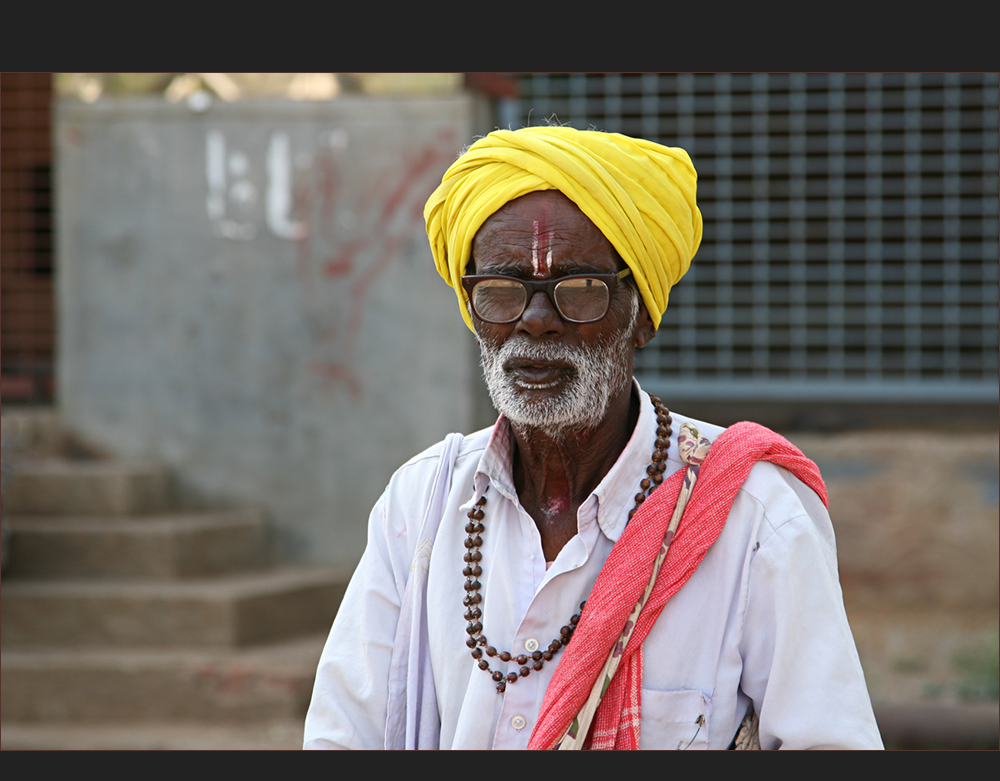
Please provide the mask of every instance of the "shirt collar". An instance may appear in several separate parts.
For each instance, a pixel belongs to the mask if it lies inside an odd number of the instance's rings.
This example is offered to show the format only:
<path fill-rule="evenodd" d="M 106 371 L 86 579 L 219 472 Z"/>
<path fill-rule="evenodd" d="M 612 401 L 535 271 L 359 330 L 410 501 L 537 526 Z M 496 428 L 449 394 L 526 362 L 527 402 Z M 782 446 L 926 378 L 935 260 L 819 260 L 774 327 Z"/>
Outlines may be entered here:
<path fill-rule="evenodd" d="M 581 509 L 593 501 L 597 501 L 597 519 L 602 532 L 614 543 L 625 529 L 629 511 L 635 506 L 635 495 L 650 463 L 656 432 L 655 411 L 649 396 L 634 378 L 633 384 L 640 401 L 639 415 L 635 429 L 620 456 L 608 473 L 584 503 Z M 475 503 L 491 484 L 503 495 L 514 502 L 518 502 L 512 474 L 512 434 L 508 420 L 502 414 L 494 426 L 488 443 L 481 457 L 474 479 L 475 493 L 469 504 Z M 671 454 L 677 449 L 672 446 L 667 454 Z M 674 470 L 672 463 L 668 468 L 668 474 Z"/>
<path fill-rule="evenodd" d="M 474 478 L 475 493 L 472 502 L 476 501 L 483 495 L 490 484 L 494 485 L 500 493 L 512 501 L 516 501 L 516 491 L 513 484 L 512 464 L 513 436 L 508 420 L 502 413 L 494 425 L 489 441 L 480 459 Z"/>
<path fill-rule="evenodd" d="M 612 542 L 616 542 L 623 532 L 628 519 L 628 513 L 635 505 L 635 494 L 640 490 L 639 483 L 646 476 L 646 469 L 650 462 L 656 435 L 655 411 L 649 395 L 642 390 L 637 381 L 632 379 L 640 400 L 639 416 L 633 433 L 620 456 L 593 493 L 598 502 L 598 522 L 602 531 Z"/>

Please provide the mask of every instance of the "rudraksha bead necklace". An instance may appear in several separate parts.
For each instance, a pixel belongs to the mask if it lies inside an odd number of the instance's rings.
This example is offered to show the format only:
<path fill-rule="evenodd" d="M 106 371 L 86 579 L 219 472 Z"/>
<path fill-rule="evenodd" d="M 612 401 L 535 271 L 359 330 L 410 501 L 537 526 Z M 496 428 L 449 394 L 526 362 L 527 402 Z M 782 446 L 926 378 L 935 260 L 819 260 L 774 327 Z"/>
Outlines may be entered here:
<path fill-rule="evenodd" d="M 586 603 L 580 603 L 580 612 L 572 616 L 568 624 L 561 628 L 559 638 L 553 640 L 546 650 L 535 650 L 530 656 L 525 654 L 515 655 L 508 651 L 497 651 L 482 633 L 483 628 L 480 590 L 482 585 L 478 579 L 482 573 L 480 549 L 485 528 L 483 523 L 486 497 L 482 496 L 468 512 L 469 521 L 465 528 L 467 533 L 464 574 L 467 579 L 464 587 L 466 592 L 463 602 L 466 608 L 465 616 L 469 638 L 465 641 L 480 669 L 488 673 L 496 683 L 497 693 L 503 693 L 507 685 L 529 675 L 531 670 L 540 671 L 571 639 Z M 635 495 L 635 506 L 629 513 L 630 520 L 649 494 L 662 483 L 672 429 L 672 419 L 669 412 L 657 397 L 651 397 L 657 417 L 657 435 L 651 461 L 646 470 L 648 476 L 640 482 L 641 491 Z M 515 661 L 520 667 L 518 672 L 510 672 L 505 676 L 501 671 L 492 671 L 487 657 L 497 657 L 503 662 Z"/>

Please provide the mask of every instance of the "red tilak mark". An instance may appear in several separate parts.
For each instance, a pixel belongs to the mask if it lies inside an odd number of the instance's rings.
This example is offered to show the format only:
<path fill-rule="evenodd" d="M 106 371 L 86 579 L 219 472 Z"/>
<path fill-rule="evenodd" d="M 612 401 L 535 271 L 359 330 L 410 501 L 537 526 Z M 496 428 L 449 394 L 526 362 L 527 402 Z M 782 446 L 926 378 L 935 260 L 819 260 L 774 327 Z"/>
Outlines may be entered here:
<path fill-rule="evenodd" d="M 538 277 L 539 273 L 539 246 L 538 225 L 538 221 L 534 221 L 533 224 L 532 253 L 533 275 Z"/>
<path fill-rule="evenodd" d="M 534 230 L 533 252 L 532 256 L 535 276 L 542 277 L 547 277 L 551 275 L 551 250 L 544 212 L 533 224 Z M 543 270 L 543 257 L 545 265 Z"/>
<path fill-rule="evenodd" d="M 565 496 L 560 496 L 549 499 L 546 506 L 548 513 L 553 514 L 562 513 L 567 511 L 569 507 L 569 499 Z"/>

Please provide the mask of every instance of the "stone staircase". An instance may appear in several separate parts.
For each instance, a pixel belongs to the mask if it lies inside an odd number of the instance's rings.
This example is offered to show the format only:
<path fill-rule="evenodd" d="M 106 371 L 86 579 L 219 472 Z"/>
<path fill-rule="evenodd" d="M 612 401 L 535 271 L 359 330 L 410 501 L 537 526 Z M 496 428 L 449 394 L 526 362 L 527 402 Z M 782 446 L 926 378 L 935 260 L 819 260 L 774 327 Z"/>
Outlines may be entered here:
<path fill-rule="evenodd" d="M 169 473 L 160 465 L 95 457 L 60 433 L 52 413 L 3 414 L 5 532 L 0 669 L 0 746 L 4 749 L 293 749 L 301 747 L 302 726 L 322 645 L 350 574 L 336 569 L 280 565 L 269 560 L 264 514 L 256 509 L 178 509 L 171 495 Z"/>

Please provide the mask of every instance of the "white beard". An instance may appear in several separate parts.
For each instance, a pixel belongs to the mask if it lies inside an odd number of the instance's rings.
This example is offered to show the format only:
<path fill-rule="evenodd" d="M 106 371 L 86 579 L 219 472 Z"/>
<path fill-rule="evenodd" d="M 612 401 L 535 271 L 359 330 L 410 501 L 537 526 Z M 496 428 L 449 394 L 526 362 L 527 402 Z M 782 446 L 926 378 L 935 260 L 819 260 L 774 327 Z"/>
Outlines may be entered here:
<path fill-rule="evenodd" d="M 481 339 L 481 361 L 488 390 L 494 406 L 514 424 L 537 429 L 554 439 L 561 439 L 568 433 L 596 428 L 606 416 L 611 399 L 630 384 L 631 378 L 628 368 L 628 354 L 631 349 L 631 328 L 623 328 L 608 339 L 599 340 L 591 346 L 575 347 L 534 341 L 526 337 L 511 338 L 500 347 Z M 554 386 L 522 383 L 505 372 L 504 367 L 511 359 L 521 359 L 564 362 L 573 367 L 573 373 L 560 393 L 547 399 L 531 401 L 525 396 L 524 390 L 537 390 Z M 633 296 L 633 323 L 638 309 L 638 296 Z"/>

